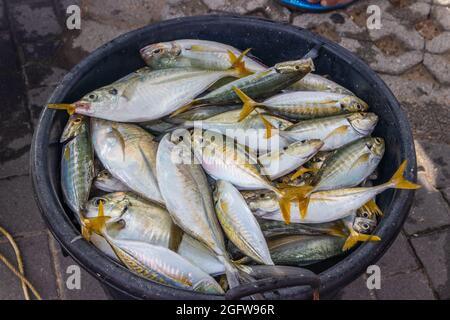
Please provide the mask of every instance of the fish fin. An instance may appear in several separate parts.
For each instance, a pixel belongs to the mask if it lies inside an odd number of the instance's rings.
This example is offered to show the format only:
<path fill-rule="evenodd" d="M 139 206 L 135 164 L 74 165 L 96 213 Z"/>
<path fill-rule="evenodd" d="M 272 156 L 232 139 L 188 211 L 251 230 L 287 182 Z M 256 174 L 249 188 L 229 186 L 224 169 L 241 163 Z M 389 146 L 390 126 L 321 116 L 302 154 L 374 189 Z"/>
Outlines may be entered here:
<path fill-rule="evenodd" d="M 379 208 L 374 199 L 372 199 L 364 205 L 363 206 L 364 209 L 368 211 L 368 213 L 372 216 L 374 215 L 383 216 L 383 213 L 381 209 Z"/>
<path fill-rule="evenodd" d="M 278 200 L 282 216 L 286 224 L 290 224 L 290 215 L 291 201 L 295 200 L 299 200 L 299 207 L 302 217 L 306 216 L 308 204 L 309 204 L 309 195 L 313 188 L 312 186 L 305 185 L 307 186 L 291 186 L 284 188 L 276 189 L 276 192 L 279 199 Z"/>
<path fill-rule="evenodd" d="M 69 143 L 65 146 L 64 151 L 64 157 L 67 162 L 70 158 L 70 145 Z"/>
<path fill-rule="evenodd" d="M 121 95 L 124 97 L 129 101 L 130 101 L 134 94 L 137 88 L 138 83 L 137 79 L 129 81 L 129 82 L 123 91 Z"/>
<path fill-rule="evenodd" d="M 226 277 L 227 277 L 227 281 L 230 289 L 234 287 L 236 287 L 240 285 L 240 278 L 239 273 L 237 269 L 229 259 L 223 256 L 218 256 L 218 259 L 224 264 Z"/>
<path fill-rule="evenodd" d="M 350 127 L 349 125 L 343 125 L 335 129 L 326 136 L 323 140 L 324 141 L 329 138 L 333 136 L 336 136 L 346 134 Z"/>
<path fill-rule="evenodd" d="M 90 238 L 91 233 L 94 232 L 98 234 L 102 234 L 104 228 L 107 220 L 111 218 L 110 216 L 105 216 L 104 211 L 104 206 L 103 201 L 99 201 L 98 209 L 98 213 L 97 217 L 91 218 L 81 218 L 83 226 L 82 229 L 82 233 L 83 237 L 87 240 L 91 239 Z"/>
<path fill-rule="evenodd" d="M 296 172 L 291 175 L 290 180 L 291 181 L 292 181 L 303 175 L 305 173 L 315 171 L 314 169 L 304 167 L 300 167 Z"/>
<path fill-rule="evenodd" d="M 70 116 L 71 115 L 74 114 L 76 110 L 75 104 L 49 104 L 48 103 L 47 108 L 51 109 L 62 110 L 66 110 Z"/>
<path fill-rule="evenodd" d="M 400 166 L 389 181 L 388 184 L 392 184 L 395 188 L 400 189 L 417 189 L 421 187 L 420 185 L 416 184 L 405 179 L 403 175 L 405 170 L 407 166 L 407 160 L 404 160 Z"/>
<path fill-rule="evenodd" d="M 119 130 L 114 126 L 112 126 L 112 132 L 116 137 L 119 141 L 121 148 L 123 159 L 124 162 L 125 160 L 125 141 L 123 136 Z"/>
<path fill-rule="evenodd" d="M 359 233 L 353 230 L 351 230 L 351 232 L 344 244 L 342 251 L 346 251 L 350 249 L 358 243 L 356 242 L 362 241 L 360 242 L 373 241 L 379 241 L 382 239 L 378 236 L 374 235 L 367 235 Z"/>
<path fill-rule="evenodd" d="M 369 159 L 370 154 L 369 153 L 365 153 L 363 154 L 352 164 L 351 169 L 356 167 L 357 165 L 366 163 Z"/>
<path fill-rule="evenodd" d="M 261 106 L 261 104 L 256 102 L 253 100 L 241 90 L 238 88 L 234 86 L 233 89 L 236 94 L 241 100 L 243 103 L 242 111 L 241 111 L 238 122 L 239 121 L 241 121 L 247 117 L 257 106 Z"/>
<path fill-rule="evenodd" d="M 237 57 L 236 56 L 231 50 L 228 50 L 228 54 L 232 65 L 232 68 L 236 70 L 240 75 L 245 76 L 253 73 L 245 67 L 245 63 L 243 60 L 246 55 L 251 49 L 252 48 L 249 48 L 244 51 Z"/>
<path fill-rule="evenodd" d="M 189 50 L 194 51 L 200 52 L 205 51 L 206 51 L 204 47 L 200 45 L 192 45 L 189 49 Z"/>
<path fill-rule="evenodd" d="M 195 99 L 193 100 L 187 104 L 181 107 L 172 113 L 169 117 L 170 118 L 172 118 L 179 114 L 180 114 L 188 110 L 195 105 L 196 105 L 197 101 Z"/>
<path fill-rule="evenodd" d="M 169 245 L 168 248 L 175 252 L 177 252 L 180 245 L 182 241 L 183 237 L 183 231 L 174 223 L 172 223 L 170 233 Z"/>
<path fill-rule="evenodd" d="M 266 133 L 265 132 L 265 137 L 266 139 L 270 139 L 272 136 L 272 131 L 276 129 L 261 113 L 256 110 L 255 110 L 257 113 L 259 117 L 262 121 L 265 127 Z"/>
<path fill-rule="evenodd" d="M 338 226 L 332 226 L 327 230 L 327 234 L 334 236 L 341 237 L 341 238 L 345 238 L 347 237 L 347 233 L 344 232 L 342 227 Z"/>

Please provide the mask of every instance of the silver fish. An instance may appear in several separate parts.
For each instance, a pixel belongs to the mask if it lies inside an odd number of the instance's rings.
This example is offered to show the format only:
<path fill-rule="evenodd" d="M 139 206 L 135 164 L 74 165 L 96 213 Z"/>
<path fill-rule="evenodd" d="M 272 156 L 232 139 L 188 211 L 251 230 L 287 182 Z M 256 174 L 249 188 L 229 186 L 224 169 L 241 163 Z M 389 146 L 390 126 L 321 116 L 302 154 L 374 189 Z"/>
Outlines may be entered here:
<path fill-rule="evenodd" d="M 94 180 L 94 186 L 98 189 L 107 192 L 126 191 L 130 191 L 130 189 L 124 184 L 119 180 L 114 177 L 106 170 L 101 170 L 96 176 Z"/>
<path fill-rule="evenodd" d="M 224 231 L 228 237 L 243 253 L 260 263 L 268 265 L 273 265 L 267 245 L 258 223 L 246 203 L 244 199 L 237 189 L 230 183 L 222 180 L 218 180 L 216 186 L 215 194 L 216 208 L 216 212 L 219 220 Z"/>
<path fill-rule="evenodd" d="M 289 87 L 288 90 L 303 91 L 315 91 L 330 92 L 348 95 L 354 95 L 354 93 L 342 86 L 333 81 L 328 79 L 323 76 L 311 73 L 306 76 L 300 80 Z"/>
<path fill-rule="evenodd" d="M 49 104 L 48 108 L 67 110 L 71 113 L 76 113 L 107 120 L 123 122 L 141 122 L 159 119 L 169 114 L 188 103 L 219 79 L 236 75 L 234 71 L 215 71 L 186 68 L 177 68 L 152 71 L 148 68 L 143 68 L 109 85 L 93 91 L 87 94 L 80 100 L 72 104 Z"/>
<path fill-rule="evenodd" d="M 104 166 L 112 175 L 123 183 L 130 189 L 142 196 L 157 203 L 164 204 L 164 201 L 159 191 L 158 185 L 155 172 L 156 168 L 156 161 L 157 143 L 153 140 L 153 136 L 148 133 L 137 125 L 121 123 L 117 123 L 93 118 L 91 122 L 92 140 L 96 154 Z"/>
<path fill-rule="evenodd" d="M 61 184 L 63 196 L 65 201 L 69 207 L 76 215 L 79 220 L 82 215 L 88 199 L 94 175 L 94 154 L 89 133 L 89 119 L 79 115 L 72 115 L 69 119 L 61 138 L 62 142 L 68 141 L 64 146 L 61 161 Z"/>
<path fill-rule="evenodd" d="M 337 149 L 344 145 L 361 138 L 370 135 L 378 121 L 378 116 L 373 113 L 353 113 L 348 115 L 341 115 L 323 118 L 301 121 L 284 130 L 280 130 L 279 134 L 283 137 L 297 141 L 309 139 L 319 139 L 324 141 L 324 145 L 320 151 L 327 151 Z"/>

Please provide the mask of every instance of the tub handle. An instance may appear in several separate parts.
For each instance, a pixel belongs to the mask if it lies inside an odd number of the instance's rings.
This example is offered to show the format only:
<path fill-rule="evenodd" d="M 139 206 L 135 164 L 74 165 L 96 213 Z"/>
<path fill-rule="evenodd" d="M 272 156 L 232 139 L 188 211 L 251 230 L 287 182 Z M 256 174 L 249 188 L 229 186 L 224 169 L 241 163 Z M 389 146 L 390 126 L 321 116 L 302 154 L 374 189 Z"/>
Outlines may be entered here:
<path fill-rule="evenodd" d="M 312 271 L 298 267 L 299 271 L 298 275 L 293 275 L 279 276 L 261 279 L 240 285 L 231 289 L 226 292 L 225 297 L 226 300 L 236 300 L 256 294 L 260 295 L 265 292 L 272 291 L 278 289 L 300 286 L 310 286 L 312 289 L 313 300 L 319 300 L 320 277 Z"/>

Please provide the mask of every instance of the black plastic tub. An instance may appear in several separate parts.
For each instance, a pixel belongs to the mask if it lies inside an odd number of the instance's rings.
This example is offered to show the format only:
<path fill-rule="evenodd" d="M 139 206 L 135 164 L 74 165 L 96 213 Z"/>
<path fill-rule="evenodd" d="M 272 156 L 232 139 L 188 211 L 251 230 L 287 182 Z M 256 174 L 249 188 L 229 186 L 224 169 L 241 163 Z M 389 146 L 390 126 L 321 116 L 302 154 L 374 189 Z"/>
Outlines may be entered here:
<path fill-rule="evenodd" d="M 56 89 L 50 99 L 50 103 L 75 101 L 89 91 L 109 83 L 145 65 L 139 55 L 139 49 L 147 44 L 184 38 L 195 38 L 223 42 L 241 49 L 252 48 L 252 53 L 268 65 L 282 61 L 300 58 L 314 47 L 321 46 L 318 57 L 314 60 L 317 74 L 327 74 L 335 81 L 348 88 L 369 103 L 371 110 L 379 116 L 380 120 L 374 134 L 386 140 L 386 152 L 379 168 L 379 183 L 387 181 L 403 160 L 408 159 L 406 178 L 415 181 L 416 175 L 416 161 L 413 139 L 407 119 L 398 102 L 385 84 L 365 63 L 345 49 L 306 30 L 262 19 L 237 16 L 200 16 L 165 21 L 130 32 L 99 48 L 71 70 Z M 53 234 L 66 252 L 95 277 L 116 297 L 124 297 L 138 299 L 223 299 L 223 297 L 207 295 L 172 288 L 140 278 L 109 258 L 86 241 L 79 238 L 80 233 L 72 213 L 65 205 L 62 199 L 59 175 L 59 166 L 61 147 L 58 140 L 68 116 L 64 112 L 45 109 L 41 115 L 33 140 L 31 156 L 32 177 L 36 200 L 43 216 Z M 348 254 L 331 260 L 314 267 L 314 271 L 319 273 L 321 282 L 321 296 L 327 296 L 342 288 L 365 272 L 369 265 L 375 264 L 396 238 L 408 214 L 414 193 L 406 190 L 389 190 L 378 196 L 378 203 L 385 214 L 376 230 L 382 241 L 362 244 Z M 306 298 L 311 296 L 311 288 L 306 286 L 280 289 L 269 297 L 285 298 Z"/>

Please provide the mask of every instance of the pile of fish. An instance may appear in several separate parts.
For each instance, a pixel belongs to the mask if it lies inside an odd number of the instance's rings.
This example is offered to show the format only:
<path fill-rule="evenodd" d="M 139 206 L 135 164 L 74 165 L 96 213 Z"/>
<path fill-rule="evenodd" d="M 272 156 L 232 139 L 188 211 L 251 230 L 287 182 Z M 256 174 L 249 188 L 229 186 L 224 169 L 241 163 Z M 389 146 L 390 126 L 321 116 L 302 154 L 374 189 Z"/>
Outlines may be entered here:
<path fill-rule="evenodd" d="M 386 183 L 372 186 L 386 147 L 383 138 L 370 136 L 379 120 L 367 104 L 347 89 L 324 77 L 313 73 L 314 65 L 311 59 L 280 62 L 269 68 L 244 51 L 216 42 L 186 39 L 148 45 L 139 52 L 148 66 L 89 93 L 74 103 L 50 104 L 48 108 L 68 110 L 70 116 L 62 136 L 61 182 L 64 199 L 77 218 L 84 238 L 108 255 L 142 277 L 178 288 L 211 294 L 222 294 L 228 289 L 264 276 L 296 273 L 297 266 L 307 266 L 344 253 L 358 242 L 381 240 L 373 232 L 382 214 L 374 199 L 377 195 L 390 188 L 415 189 L 417 185 L 404 179 L 406 160 Z"/>

